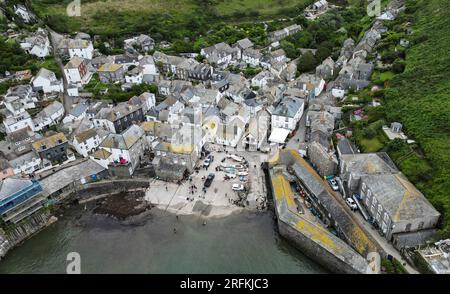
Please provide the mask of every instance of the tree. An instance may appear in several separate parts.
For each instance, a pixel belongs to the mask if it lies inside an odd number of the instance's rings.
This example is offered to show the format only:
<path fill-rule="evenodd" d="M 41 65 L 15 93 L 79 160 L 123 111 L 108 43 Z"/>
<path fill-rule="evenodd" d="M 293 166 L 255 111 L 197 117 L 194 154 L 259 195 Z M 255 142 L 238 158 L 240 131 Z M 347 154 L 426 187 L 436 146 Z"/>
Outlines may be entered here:
<path fill-rule="evenodd" d="M 302 72 L 307 72 L 312 70 L 315 69 L 316 65 L 317 65 L 317 61 L 314 55 L 310 52 L 306 52 L 306 53 L 302 55 L 299 59 L 298 66 L 299 71 Z"/>
<path fill-rule="evenodd" d="M 298 54 L 298 52 L 295 46 L 291 42 L 284 40 L 282 42 L 281 40 L 281 45 L 282 49 L 286 52 L 286 56 L 289 58 L 293 59 L 297 58 Z"/>

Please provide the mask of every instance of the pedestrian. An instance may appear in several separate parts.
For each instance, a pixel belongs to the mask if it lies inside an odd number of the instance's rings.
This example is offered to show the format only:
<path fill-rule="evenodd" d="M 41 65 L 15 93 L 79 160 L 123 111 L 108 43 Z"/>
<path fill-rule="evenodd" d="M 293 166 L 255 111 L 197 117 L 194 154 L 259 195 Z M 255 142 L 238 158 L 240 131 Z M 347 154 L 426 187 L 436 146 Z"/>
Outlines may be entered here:
<path fill-rule="evenodd" d="M 165 188 L 166 190 L 167 192 L 168 190 L 167 184 Z"/>
<path fill-rule="evenodd" d="M 173 229 L 174 234 L 178 233 L 177 232 L 176 228 Z"/>
<path fill-rule="evenodd" d="M 179 216 L 177 214 L 176 216 L 177 222 L 179 220 Z"/>

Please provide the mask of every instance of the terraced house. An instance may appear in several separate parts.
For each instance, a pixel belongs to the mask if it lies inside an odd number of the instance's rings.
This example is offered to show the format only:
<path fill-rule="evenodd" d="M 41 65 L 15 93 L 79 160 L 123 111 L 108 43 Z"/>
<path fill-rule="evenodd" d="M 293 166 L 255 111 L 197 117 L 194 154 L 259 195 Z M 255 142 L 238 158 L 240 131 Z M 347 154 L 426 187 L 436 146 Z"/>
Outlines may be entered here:
<path fill-rule="evenodd" d="M 144 115 L 141 106 L 126 104 L 128 103 L 123 103 L 111 108 L 102 108 L 93 119 L 94 126 L 97 128 L 103 128 L 103 129 L 113 133 L 120 133 L 124 131 L 129 127 L 135 123 L 144 121 Z"/>

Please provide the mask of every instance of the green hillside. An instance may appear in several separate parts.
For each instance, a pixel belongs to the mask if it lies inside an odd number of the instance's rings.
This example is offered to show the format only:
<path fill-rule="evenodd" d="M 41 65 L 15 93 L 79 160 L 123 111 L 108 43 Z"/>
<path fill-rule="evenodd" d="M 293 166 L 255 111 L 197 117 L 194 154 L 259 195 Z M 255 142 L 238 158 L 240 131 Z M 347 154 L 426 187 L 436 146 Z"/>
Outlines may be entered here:
<path fill-rule="evenodd" d="M 416 154 L 412 156 L 404 156 L 401 151 L 392 152 L 398 160 L 398 164 L 403 171 L 444 215 L 444 222 L 442 232 L 446 237 L 450 236 L 450 72 L 450 4 L 448 0 L 407 0 L 406 20 L 414 23 L 414 33 L 411 38 L 414 45 L 406 51 L 406 70 L 401 74 L 395 76 L 389 84 L 389 88 L 385 92 L 385 113 L 388 121 L 401 121 L 408 136 L 418 142 L 423 154 Z"/>

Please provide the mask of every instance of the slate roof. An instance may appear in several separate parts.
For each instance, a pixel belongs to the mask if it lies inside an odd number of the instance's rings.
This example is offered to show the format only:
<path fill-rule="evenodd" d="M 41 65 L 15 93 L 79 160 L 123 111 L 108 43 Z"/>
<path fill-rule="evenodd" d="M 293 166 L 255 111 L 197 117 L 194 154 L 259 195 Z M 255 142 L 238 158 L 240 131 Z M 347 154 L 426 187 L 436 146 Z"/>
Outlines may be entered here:
<path fill-rule="evenodd" d="M 67 139 L 64 134 L 60 132 L 50 136 L 37 141 L 32 144 L 33 148 L 37 151 L 42 151 L 44 146 L 48 149 L 52 148 L 60 144 L 67 142 Z"/>
<path fill-rule="evenodd" d="M 274 109 L 273 115 L 288 117 L 294 117 L 295 115 L 304 104 L 304 100 L 303 99 L 293 98 L 289 97 L 291 98 L 286 98 L 282 100 L 278 106 Z"/>
<path fill-rule="evenodd" d="M 88 129 L 74 136 L 79 143 L 84 142 L 91 138 L 96 136 L 97 134 L 97 132 L 95 128 L 90 128 L 92 129 Z"/>
<path fill-rule="evenodd" d="M 248 48 L 252 47 L 255 45 L 247 38 L 239 40 L 236 43 L 240 48 L 244 50 Z"/>
<path fill-rule="evenodd" d="M 407 179 L 404 175 L 399 173 L 395 174 L 371 175 L 361 177 L 362 181 L 369 187 L 373 194 L 373 195 L 388 213 L 394 221 L 412 220 L 430 216 L 438 216 L 440 215 L 426 199 L 422 193 L 411 183 Z"/>
<path fill-rule="evenodd" d="M 116 134 L 112 133 L 107 136 L 100 145 L 100 147 L 118 149 L 125 150 L 129 150 L 144 134 L 143 129 L 136 125 L 131 125 L 128 129 L 121 134 Z"/>
<path fill-rule="evenodd" d="M 0 182 L 0 201 L 4 200 L 8 198 L 14 194 L 32 185 L 34 183 L 30 180 L 26 179 L 10 178 L 6 178 Z"/>
<path fill-rule="evenodd" d="M 74 116 L 74 117 L 78 117 L 84 113 L 88 109 L 88 105 L 87 105 L 83 103 L 79 103 L 68 113 Z"/>

